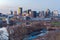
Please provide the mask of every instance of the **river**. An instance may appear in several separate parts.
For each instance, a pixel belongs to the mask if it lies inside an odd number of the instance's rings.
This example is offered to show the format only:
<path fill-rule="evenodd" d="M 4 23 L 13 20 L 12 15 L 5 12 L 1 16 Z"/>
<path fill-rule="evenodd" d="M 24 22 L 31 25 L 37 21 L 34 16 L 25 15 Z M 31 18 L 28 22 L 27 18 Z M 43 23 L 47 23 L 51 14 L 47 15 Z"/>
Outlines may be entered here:
<path fill-rule="evenodd" d="M 23 39 L 24 40 L 32 40 L 40 36 L 43 36 L 47 34 L 49 32 L 45 29 L 40 30 L 42 31 L 37 32 L 33 32 Z"/>

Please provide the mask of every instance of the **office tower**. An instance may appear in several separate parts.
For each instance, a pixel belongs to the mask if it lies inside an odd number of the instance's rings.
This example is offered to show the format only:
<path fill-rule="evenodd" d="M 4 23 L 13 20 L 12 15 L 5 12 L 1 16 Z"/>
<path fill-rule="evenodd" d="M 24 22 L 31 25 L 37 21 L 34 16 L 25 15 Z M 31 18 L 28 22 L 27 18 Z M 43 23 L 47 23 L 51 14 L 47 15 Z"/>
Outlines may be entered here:
<path fill-rule="evenodd" d="M 58 10 L 54 10 L 53 12 L 53 16 L 58 16 L 58 12 L 59 14 Z"/>
<path fill-rule="evenodd" d="M 17 16 L 17 11 L 14 11 L 14 16 Z"/>
<path fill-rule="evenodd" d="M 39 16 L 39 12 L 37 12 L 36 16 L 37 14 L 37 19 Z"/>
<path fill-rule="evenodd" d="M 3 14 L 1 13 L 0 13 L 1 16 Z"/>
<path fill-rule="evenodd" d="M 51 13 L 49 9 L 47 9 L 45 13 L 45 17 L 48 18 L 51 16 Z"/>
<path fill-rule="evenodd" d="M 19 7 L 18 10 L 18 15 L 22 16 L 22 7 Z"/>
<path fill-rule="evenodd" d="M 11 12 L 11 15 L 13 15 L 13 11 L 9 11 Z"/>
<path fill-rule="evenodd" d="M 0 17 L 2 17 L 2 13 L 0 13 Z"/>
<path fill-rule="evenodd" d="M 22 15 L 24 20 L 26 20 L 26 16 L 27 17 L 30 15 L 26 12 L 28 11 L 24 11 Z"/>
<path fill-rule="evenodd" d="M 40 18 L 44 18 L 45 14 L 44 15 L 44 11 L 39 11 L 39 16 Z"/>
<path fill-rule="evenodd" d="M 28 9 L 28 15 L 31 11 L 31 9 Z"/>
<path fill-rule="evenodd" d="M 42 10 L 42 15 L 45 16 L 44 10 L 43 12 Z"/>
<path fill-rule="evenodd" d="M 32 11 L 34 19 L 35 18 L 38 16 L 36 14 L 38 13 L 36 11 Z"/>
<path fill-rule="evenodd" d="M 27 11 L 24 11 L 22 15 L 24 17 L 26 17 Z"/>
<path fill-rule="evenodd" d="M 41 17 L 41 12 L 39 10 L 39 17 Z"/>
<path fill-rule="evenodd" d="M 51 19 L 53 16 L 53 10 L 51 13 Z"/>
<path fill-rule="evenodd" d="M 30 10 L 29 8 L 28 13 L 30 18 L 33 16 L 31 8 Z"/>

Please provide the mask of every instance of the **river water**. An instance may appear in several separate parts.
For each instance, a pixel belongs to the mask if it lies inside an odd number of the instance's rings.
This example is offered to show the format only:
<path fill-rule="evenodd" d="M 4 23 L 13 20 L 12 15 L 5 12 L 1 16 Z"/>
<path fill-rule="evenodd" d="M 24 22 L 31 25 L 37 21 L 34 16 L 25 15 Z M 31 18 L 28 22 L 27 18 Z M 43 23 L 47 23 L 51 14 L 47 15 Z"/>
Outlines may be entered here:
<path fill-rule="evenodd" d="M 23 39 L 24 40 L 32 40 L 40 36 L 43 36 L 47 34 L 49 32 L 45 29 L 40 30 L 42 31 L 37 32 L 33 32 Z"/>

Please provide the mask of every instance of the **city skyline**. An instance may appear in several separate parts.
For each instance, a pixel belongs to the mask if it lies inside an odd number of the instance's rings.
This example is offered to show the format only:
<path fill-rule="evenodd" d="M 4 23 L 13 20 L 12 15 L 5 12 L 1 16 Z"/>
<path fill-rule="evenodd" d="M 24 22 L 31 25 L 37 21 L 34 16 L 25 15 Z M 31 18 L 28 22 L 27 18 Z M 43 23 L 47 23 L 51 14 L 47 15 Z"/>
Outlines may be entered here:
<path fill-rule="evenodd" d="M 39 11 L 42 10 L 46 10 L 48 8 L 52 10 L 59 10 L 60 12 L 60 6 L 59 5 L 60 1 L 58 0 L 0 0 L 0 12 L 7 13 L 11 10 L 16 10 L 17 12 L 18 7 L 21 7 L 25 10 L 30 9 Z"/>

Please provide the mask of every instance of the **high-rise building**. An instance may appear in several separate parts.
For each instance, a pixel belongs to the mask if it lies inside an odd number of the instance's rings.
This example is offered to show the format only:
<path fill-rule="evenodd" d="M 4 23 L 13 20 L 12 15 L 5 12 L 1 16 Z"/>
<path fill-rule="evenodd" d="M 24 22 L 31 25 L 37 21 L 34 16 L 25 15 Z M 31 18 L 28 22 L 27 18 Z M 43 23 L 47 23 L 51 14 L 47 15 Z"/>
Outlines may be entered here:
<path fill-rule="evenodd" d="M 11 12 L 11 15 L 13 15 L 13 11 L 9 11 Z"/>
<path fill-rule="evenodd" d="M 3 14 L 1 13 L 0 13 L 1 16 Z"/>
<path fill-rule="evenodd" d="M 22 7 L 19 7 L 18 10 L 18 15 L 22 16 Z"/>
<path fill-rule="evenodd" d="M 27 11 L 24 11 L 22 15 L 24 17 L 26 17 Z"/>
<path fill-rule="evenodd" d="M 35 18 L 37 17 L 37 12 L 36 11 L 32 11 L 34 19 Z"/>
<path fill-rule="evenodd" d="M 36 16 L 37 14 L 37 19 L 39 16 L 39 12 L 37 12 Z"/>
<path fill-rule="evenodd" d="M 28 10 L 29 17 L 32 17 L 33 16 L 32 11 L 33 10 L 29 9 Z"/>
<path fill-rule="evenodd" d="M 28 15 L 31 11 L 31 9 L 28 9 Z"/>
<path fill-rule="evenodd" d="M 18 15 L 17 14 L 17 11 L 14 11 L 14 16 Z"/>
<path fill-rule="evenodd" d="M 39 17 L 41 17 L 41 12 L 39 10 Z"/>
<path fill-rule="evenodd" d="M 47 9 L 45 13 L 45 17 L 48 18 L 52 15 L 51 14 L 50 9 Z"/>
<path fill-rule="evenodd" d="M 33 17 L 33 15 L 32 10 L 29 14 L 29 17 Z"/>
<path fill-rule="evenodd" d="M 53 16 L 58 16 L 58 12 L 59 14 L 58 10 L 54 10 L 53 12 Z"/>
<path fill-rule="evenodd" d="M 43 12 L 42 10 L 42 15 L 45 16 L 44 10 Z"/>
<path fill-rule="evenodd" d="M 44 18 L 45 14 L 44 15 L 44 11 L 39 11 L 39 16 L 40 18 Z"/>

